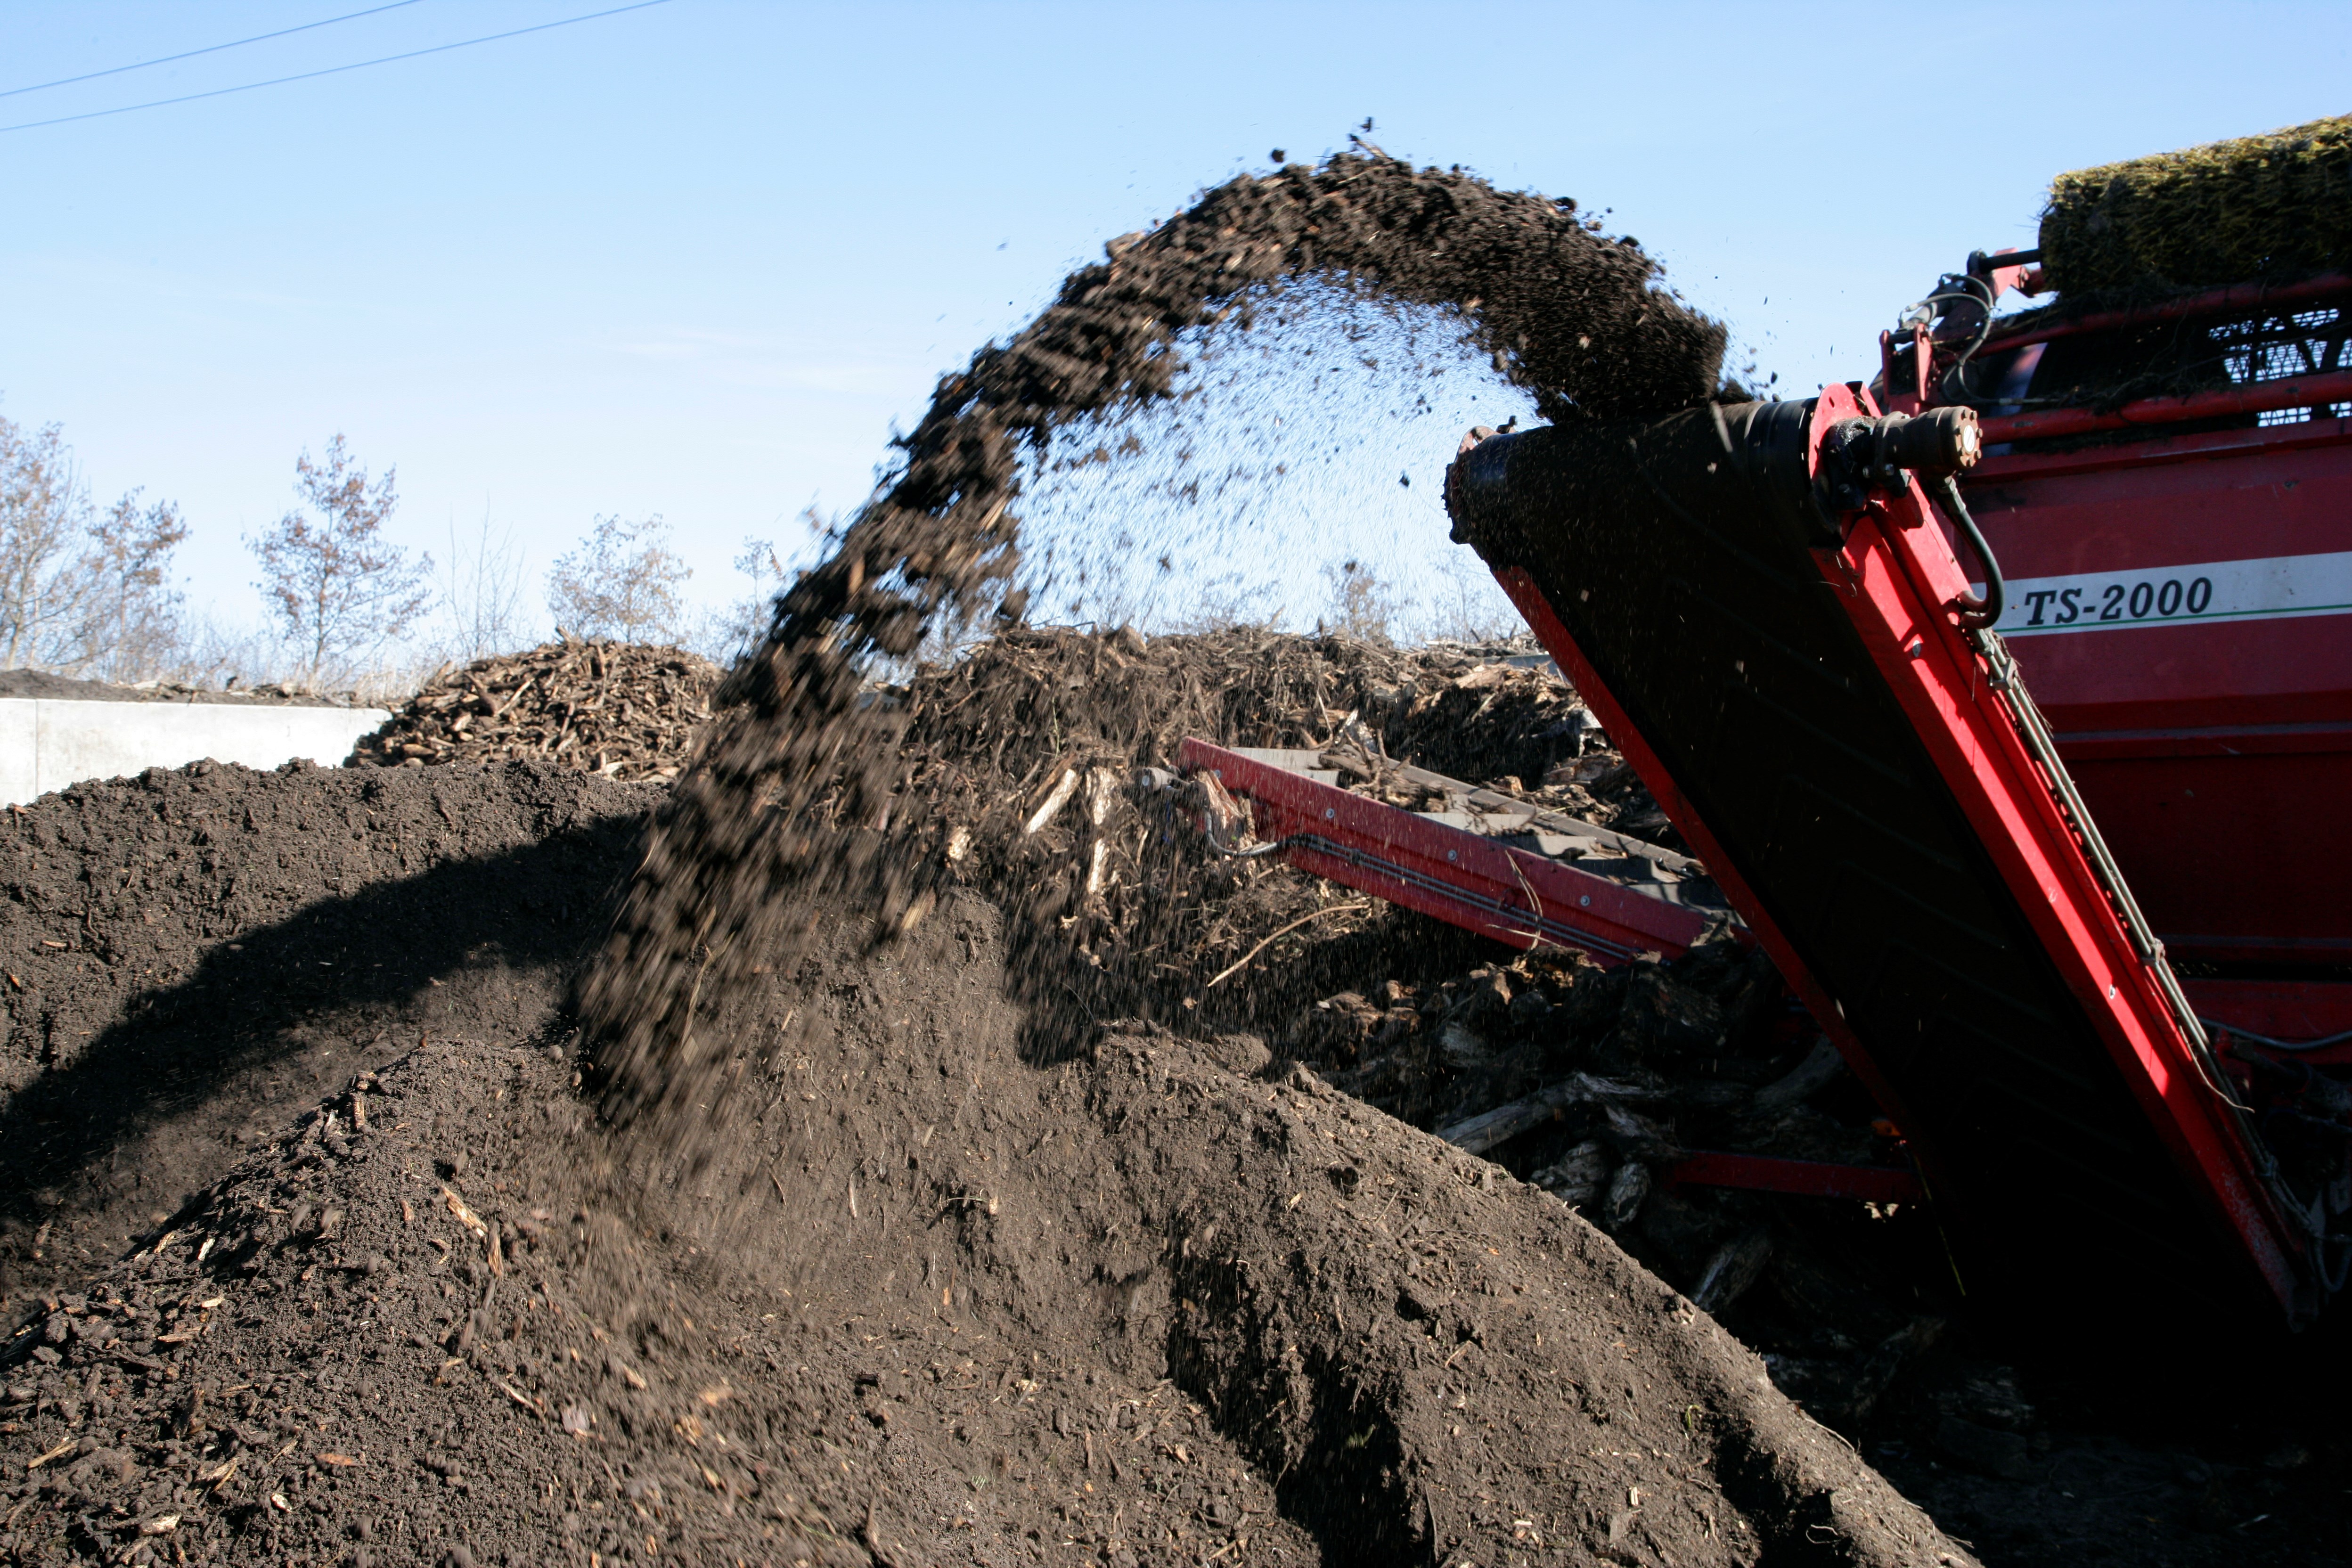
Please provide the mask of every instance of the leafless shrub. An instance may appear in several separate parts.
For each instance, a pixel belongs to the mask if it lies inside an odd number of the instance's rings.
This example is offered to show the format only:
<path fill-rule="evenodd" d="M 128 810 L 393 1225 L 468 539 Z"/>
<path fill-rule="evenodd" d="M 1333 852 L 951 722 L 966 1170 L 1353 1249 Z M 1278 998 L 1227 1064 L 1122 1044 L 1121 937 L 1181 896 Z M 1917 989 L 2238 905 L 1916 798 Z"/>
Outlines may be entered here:
<path fill-rule="evenodd" d="M 636 523 L 614 515 L 596 518 L 593 530 L 578 548 L 557 559 L 548 577 L 548 604 L 560 628 L 583 637 L 611 637 L 632 642 L 676 642 L 686 632 L 679 586 L 691 576 L 691 570 L 667 547 L 668 527 L 657 514 Z"/>
<path fill-rule="evenodd" d="M 208 613 L 200 612 L 182 618 L 173 647 L 154 673 L 158 679 L 198 688 L 249 689 L 276 683 L 290 661 L 283 642 L 269 630 L 226 628 Z"/>
<path fill-rule="evenodd" d="M 1240 628 L 1271 629 L 1282 622 L 1285 613 L 1274 584 L 1251 580 L 1242 573 L 1234 572 L 1213 576 L 1199 585 L 1182 612 L 1167 619 L 1166 629 L 1179 634 L 1198 635 Z"/>
<path fill-rule="evenodd" d="M 1470 551 L 1458 548 L 1449 552 L 1434 568 L 1427 595 L 1428 611 L 1420 620 L 1420 639 L 1425 641 L 1444 640 L 1475 646 L 1502 640 L 1526 631 L 1516 608 Z"/>
<path fill-rule="evenodd" d="M 173 552 L 188 533 L 176 507 L 166 501 L 141 507 L 138 490 L 127 494 L 102 513 L 94 509 L 56 425 L 31 431 L 0 417 L 0 668 L 29 668 L 114 679 L 137 679 L 152 675 L 175 642 L 180 595 L 171 588 L 168 574 Z"/>
<path fill-rule="evenodd" d="M 316 690 L 330 670 L 382 662 L 373 656 L 400 638 L 432 603 L 430 555 L 411 563 L 404 549 L 383 541 L 381 526 L 397 506 L 394 468 L 371 486 L 367 471 L 350 456 L 341 433 L 332 438 L 323 460 L 314 461 L 306 450 L 297 460 L 297 490 L 315 517 L 290 510 L 259 538 L 246 541 L 263 569 L 259 586 L 289 644 L 297 651 L 303 684 Z"/>
<path fill-rule="evenodd" d="M 1329 608 L 1318 627 L 1360 640 L 1386 643 L 1393 641 L 1392 629 L 1410 602 L 1365 563 L 1353 559 L 1325 567 L 1324 576 L 1330 586 Z"/>
<path fill-rule="evenodd" d="M 522 555 L 509 529 L 494 529 L 487 508 L 472 540 L 461 539 L 452 519 L 449 529 L 449 549 L 437 584 L 445 623 L 444 637 L 449 660 L 458 664 L 514 650 L 523 640 L 520 607 L 523 590 Z"/>

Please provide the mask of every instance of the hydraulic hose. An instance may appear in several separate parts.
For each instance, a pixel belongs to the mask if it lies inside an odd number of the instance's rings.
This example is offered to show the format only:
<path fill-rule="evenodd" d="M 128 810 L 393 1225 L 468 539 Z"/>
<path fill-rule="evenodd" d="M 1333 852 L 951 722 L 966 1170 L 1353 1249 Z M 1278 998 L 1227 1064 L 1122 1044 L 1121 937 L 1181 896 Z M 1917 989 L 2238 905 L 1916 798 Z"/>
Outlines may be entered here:
<path fill-rule="evenodd" d="M 1964 593 L 1955 603 L 1961 611 L 1959 624 L 1970 630 L 1996 626 L 2005 610 L 2005 585 L 1998 562 L 1965 503 L 1954 479 L 1948 475 L 1937 475 L 1929 479 L 1930 493 L 1958 529 L 1982 564 L 1987 583 L 1982 596 Z"/>

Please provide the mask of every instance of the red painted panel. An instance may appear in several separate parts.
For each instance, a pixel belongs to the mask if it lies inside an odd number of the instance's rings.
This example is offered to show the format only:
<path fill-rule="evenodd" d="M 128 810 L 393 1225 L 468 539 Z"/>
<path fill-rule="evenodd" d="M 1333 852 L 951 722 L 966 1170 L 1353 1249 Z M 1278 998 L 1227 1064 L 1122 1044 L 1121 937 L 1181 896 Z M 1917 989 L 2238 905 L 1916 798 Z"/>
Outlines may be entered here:
<path fill-rule="evenodd" d="M 1185 771 L 1210 771 L 1229 791 L 1252 800 L 1260 838 L 1289 843 L 1284 856 L 1298 868 L 1524 950 L 1544 945 L 1581 948 L 1606 964 L 1622 963 L 1643 951 L 1678 955 L 1704 932 L 1706 916 L 1612 880 L 1247 757 L 1195 738 L 1183 742 L 1178 758 Z"/>
<path fill-rule="evenodd" d="M 2352 947 L 2352 830 L 2342 803 L 2352 798 L 2352 614 L 2323 614 L 2198 624 L 2152 622 L 2098 630 L 2012 637 L 2011 647 L 2110 845 L 2153 922 L 2179 956 L 2344 961 Z M 2184 438 L 2232 444 L 2237 449 L 2189 459 L 2114 466 L 2066 473 L 2002 474 L 1999 457 L 1969 487 L 1970 504 L 2011 582 L 2352 552 L 2352 421 L 2334 420 Z"/>
<path fill-rule="evenodd" d="M 2126 567 L 2149 567 L 2352 549 L 2352 444 L 2285 451 L 2259 449 L 2172 465 L 2123 468 L 2100 472 L 1973 481 L 1966 489 L 1970 508 L 2011 577 Z"/>
<path fill-rule="evenodd" d="M 2345 892 L 2352 866 L 2352 748 L 2313 754 L 2113 758 L 2095 756 L 2070 762 L 2070 770 L 2150 921 L 2175 956 L 2210 960 L 2352 962 L 2352 900 Z"/>

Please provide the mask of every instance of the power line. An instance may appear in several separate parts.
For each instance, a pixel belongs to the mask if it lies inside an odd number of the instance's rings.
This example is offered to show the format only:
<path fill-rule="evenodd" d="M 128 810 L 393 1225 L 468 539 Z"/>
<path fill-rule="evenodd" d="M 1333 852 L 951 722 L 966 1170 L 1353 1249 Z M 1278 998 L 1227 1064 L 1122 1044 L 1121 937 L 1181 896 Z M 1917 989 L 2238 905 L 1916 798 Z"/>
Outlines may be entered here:
<path fill-rule="evenodd" d="M 178 61 L 329 26 L 415 4 L 419 0 L 392 0 L 392 3 L 340 16 L 158 58 L 11 89 L 0 90 L 0 99 L 91 80 L 109 76 Z"/>
<path fill-rule="evenodd" d="M 0 133 L 26 131 L 205 100 L 352 71 L 558 28 L 665 4 L 668 0 L 637 0 L 634 3 L 593 14 L 376 58 L 208 91 L 36 121 L 0 126 Z"/>

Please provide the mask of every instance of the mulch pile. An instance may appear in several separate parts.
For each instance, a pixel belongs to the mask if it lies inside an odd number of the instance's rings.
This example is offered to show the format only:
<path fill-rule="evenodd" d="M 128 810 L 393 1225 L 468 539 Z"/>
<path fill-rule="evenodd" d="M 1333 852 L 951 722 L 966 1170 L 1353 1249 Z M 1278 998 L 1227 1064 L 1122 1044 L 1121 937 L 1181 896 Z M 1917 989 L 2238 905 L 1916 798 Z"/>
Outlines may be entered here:
<path fill-rule="evenodd" d="M 670 779 L 684 766 L 721 673 L 709 660 L 679 648 L 568 637 L 517 654 L 486 658 L 436 675 L 377 732 L 359 742 L 351 762 L 385 766 L 418 766 L 544 757 L 612 779 Z"/>
<path fill-rule="evenodd" d="M 102 1171 L 173 1123 L 212 1131 L 123 1247 L 78 1195 L 51 1192 L 44 1242 L 100 1251 L 100 1266 L 8 1292 L 17 1330 L 0 1354 L 0 1550 L 16 1562 L 926 1563 L 1463 1560 L 1742 1563 L 1834 1541 L 1825 1561 L 1926 1564 L 1969 1560 L 1852 1453 L 1771 1390 L 1760 1363 L 1549 1195 L 1271 1060 L 1255 1038 L 1183 1039 L 1144 1023 L 1108 1021 L 1082 1057 L 1039 1059 L 997 909 L 960 890 L 880 955 L 860 914 L 815 910 L 793 964 L 731 994 L 712 1026 L 775 1047 L 747 1059 L 724 1163 L 665 1166 L 580 1100 L 562 948 L 593 929 L 567 900 L 613 880 L 648 793 L 536 763 L 488 769 L 165 773 L 43 800 L 16 820 L 45 886 L 102 886 L 131 868 L 195 908 L 248 884 L 264 902 L 230 906 L 167 951 L 130 900 L 91 912 L 83 930 L 121 942 L 110 963 L 58 919 L 6 939 L 70 942 L 19 995 L 69 984 L 67 955 L 154 982 L 82 1006 L 92 1039 L 51 1061 L 12 1035 L 11 1148 L 110 1055 L 235 1084 L 295 1079 L 308 1109 L 228 1140 L 210 1093 L 153 1093 L 82 1165 Z M 537 822 L 541 841 L 502 848 L 511 827 Z"/>
<path fill-rule="evenodd" d="M 1255 1028 L 1286 1005 L 1313 1000 L 1284 959 L 1322 951 L 1337 937 L 1389 926 L 1387 910 L 1336 909 L 1259 965 L 1214 988 L 1205 983 L 1283 926 L 1340 900 L 1328 887 L 1262 861 L 1228 861 L 1204 853 L 1197 837 L 1140 773 L 1172 767 L 1188 735 L 1239 746 L 1323 748 L 1349 732 L 1373 735 L 1391 757 L 1502 783 L 1528 798 L 1598 820 L 1650 821 L 1655 805 L 1533 645 L 1409 649 L 1333 636 L 1304 637 L 1249 628 L 1145 639 L 1137 633 L 1017 627 L 880 697 L 902 729 L 891 800 L 896 840 L 927 883 L 973 886 L 1013 911 L 1039 942 L 1041 973 L 1087 992 L 1092 1015 L 1141 1014 L 1214 1027 Z M 810 815 L 838 830 L 847 823 L 821 810 Z"/>

